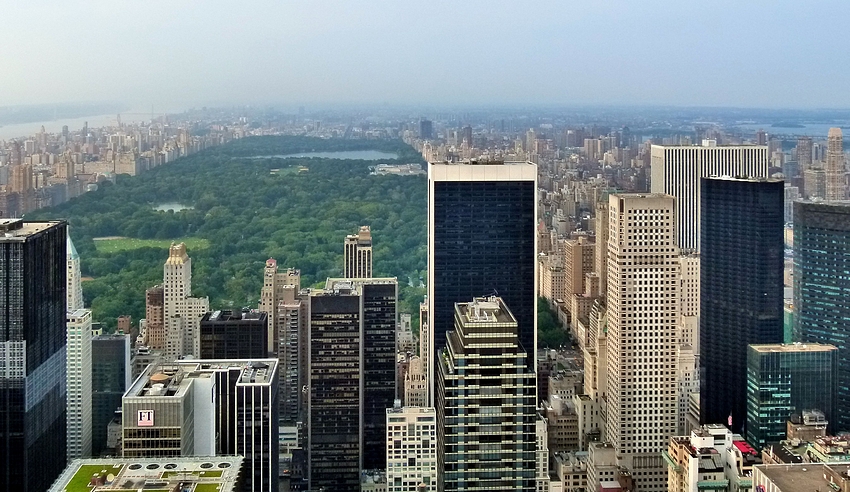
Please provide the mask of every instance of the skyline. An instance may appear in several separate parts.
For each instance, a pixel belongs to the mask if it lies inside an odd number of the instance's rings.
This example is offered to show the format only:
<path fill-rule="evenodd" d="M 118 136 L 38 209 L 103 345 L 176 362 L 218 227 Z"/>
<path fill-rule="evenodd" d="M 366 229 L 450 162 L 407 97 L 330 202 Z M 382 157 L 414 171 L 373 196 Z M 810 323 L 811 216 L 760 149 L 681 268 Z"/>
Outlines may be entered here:
<path fill-rule="evenodd" d="M 5 72 L 18 75 L 0 80 L 0 106 L 28 104 L 120 100 L 135 107 L 231 104 L 356 105 L 360 104 L 483 105 L 593 105 L 800 108 L 850 108 L 850 94 L 840 91 L 850 83 L 850 70 L 832 61 L 832 47 L 847 42 L 842 25 L 850 16 L 850 5 L 827 1 L 809 10 L 762 1 L 741 5 L 728 1 L 685 8 L 677 2 L 657 1 L 649 7 L 618 2 L 596 5 L 541 2 L 521 8 L 507 2 L 435 3 L 305 4 L 262 1 L 247 7 L 231 2 L 185 2 L 164 10 L 146 5 L 92 0 L 83 8 L 46 0 L 4 7 L 10 21 L 0 34 L 0 56 Z M 134 22 L 115 22 L 116 15 Z"/>

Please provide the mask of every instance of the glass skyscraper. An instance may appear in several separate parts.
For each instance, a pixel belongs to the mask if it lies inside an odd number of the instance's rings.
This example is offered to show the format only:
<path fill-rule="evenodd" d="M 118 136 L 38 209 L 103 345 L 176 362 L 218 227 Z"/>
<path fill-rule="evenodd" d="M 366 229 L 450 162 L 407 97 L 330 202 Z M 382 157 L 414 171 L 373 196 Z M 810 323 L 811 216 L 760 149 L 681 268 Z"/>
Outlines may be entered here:
<path fill-rule="evenodd" d="M 833 429 L 832 420 L 836 416 L 834 411 L 835 383 L 837 373 L 838 351 L 833 345 L 796 344 L 749 345 L 747 355 L 747 413 L 746 436 L 748 441 L 760 448 L 770 442 L 776 442 L 786 437 L 786 424 L 792 413 L 800 413 L 804 410 L 817 409 L 823 411 Z"/>
<path fill-rule="evenodd" d="M 831 344 L 838 348 L 839 356 L 835 416 L 827 415 L 837 431 L 850 430 L 850 202 L 815 203 L 811 202 L 794 202 L 794 268 L 793 283 L 794 337 L 795 341 Z"/>
<path fill-rule="evenodd" d="M 537 165 L 526 162 L 475 161 L 460 163 L 429 163 L 428 300 L 429 304 L 430 360 L 446 346 L 446 331 L 453 329 L 455 303 L 466 302 L 475 297 L 498 295 L 511 309 L 516 319 L 519 343 L 526 352 L 529 366 L 533 368 L 536 349 L 536 245 Z M 430 394 L 433 395 L 434 363 L 429 366 Z"/>
<path fill-rule="evenodd" d="M 733 432 L 742 433 L 746 420 L 747 344 L 783 343 L 784 185 L 782 179 L 741 179 L 724 177 L 701 179 L 700 348 L 701 383 L 700 392 L 700 418 L 702 423 L 727 423 Z"/>
<path fill-rule="evenodd" d="M 63 470 L 66 462 L 66 263 L 67 225 L 63 222 L 26 222 L 21 219 L 0 219 L 0 489 L 27 492 L 39 492 L 47 489 Z"/>

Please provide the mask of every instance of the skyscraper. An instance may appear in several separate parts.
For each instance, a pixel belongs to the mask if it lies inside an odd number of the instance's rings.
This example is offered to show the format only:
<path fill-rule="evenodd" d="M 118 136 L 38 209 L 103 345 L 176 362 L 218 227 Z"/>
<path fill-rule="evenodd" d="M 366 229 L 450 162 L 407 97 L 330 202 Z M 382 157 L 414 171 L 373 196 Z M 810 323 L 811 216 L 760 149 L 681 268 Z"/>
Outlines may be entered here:
<path fill-rule="evenodd" d="M 91 311 L 86 309 L 78 309 L 67 313 L 67 356 L 66 379 L 67 423 L 67 454 L 68 460 L 91 457 L 92 448 L 92 328 Z"/>
<path fill-rule="evenodd" d="M 534 371 L 527 366 L 527 356 L 517 337 L 517 321 L 501 298 L 489 297 L 456 304 L 454 330 L 447 333 L 447 343 L 437 360 L 437 460 L 442 471 L 440 490 L 453 491 L 508 490 L 535 491 L 536 453 L 536 380 Z"/>
<path fill-rule="evenodd" d="M 309 299 L 310 324 L 309 347 L 309 472 L 311 489 L 317 490 L 321 487 L 348 489 L 359 486 L 361 470 L 386 469 L 386 409 L 392 406 L 396 393 L 395 341 L 397 286 L 396 278 L 375 278 L 371 279 L 328 279 L 325 289 L 311 291 Z"/>
<path fill-rule="evenodd" d="M 519 342 L 528 357 L 528 367 L 534 368 L 536 351 L 536 310 L 537 260 L 536 256 L 537 166 L 529 162 L 472 161 L 460 163 L 430 163 L 429 168 L 428 292 L 429 370 L 429 394 L 433 396 L 435 356 L 446 344 L 446 333 L 454 324 L 454 304 L 485 295 L 498 294 L 510 308 L 517 321 Z"/>
<path fill-rule="evenodd" d="M 268 356 L 267 343 L 268 334 L 266 313 L 258 311 L 250 311 L 244 312 L 229 310 L 207 312 L 200 320 L 200 359 L 235 359 L 264 358 Z"/>
<path fill-rule="evenodd" d="M 780 179 L 702 178 L 701 197 L 700 321 L 700 357 L 701 373 L 700 418 L 702 423 L 726 423 L 733 432 L 742 433 L 746 420 L 746 345 L 778 343 L 783 342 L 784 183 Z"/>
<path fill-rule="evenodd" d="M 671 435 L 675 434 L 677 427 L 677 405 L 676 362 L 678 310 L 678 249 L 675 244 L 675 218 L 674 197 L 662 194 L 616 194 L 609 197 L 608 286 L 607 317 L 607 394 L 606 439 L 612 443 L 622 464 L 631 469 L 639 490 L 666 491 L 666 468 L 661 456 Z"/>
<path fill-rule="evenodd" d="M 806 343 L 818 343 L 835 345 L 839 350 L 838 389 L 834 415 L 828 417 L 838 431 L 850 429 L 850 325 L 846 322 L 850 315 L 850 258 L 847 253 L 850 249 L 850 202 L 815 203 L 798 201 L 794 203 L 794 255 L 793 280 L 794 340 Z"/>
<path fill-rule="evenodd" d="M 676 244 L 681 250 L 694 251 L 700 247 L 700 178 L 710 176 L 743 176 L 755 178 L 767 177 L 769 168 L 768 146 L 718 146 L 714 140 L 703 140 L 702 146 L 667 146 L 653 145 L 651 151 L 651 192 L 656 193 L 666 193 L 676 197 Z"/>
<path fill-rule="evenodd" d="M 67 225 L 63 222 L 26 222 L 21 219 L 0 219 L 0 363 L 4 369 L 0 373 L 0 457 L 0 489 L 33 492 L 46 490 L 64 468 L 66 460 L 66 354 Z"/>
<path fill-rule="evenodd" d="M 422 118 L 419 123 L 419 138 L 425 140 L 429 140 L 433 138 L 433 122 L 427 119 Z"/>
<path fill-rule="evenodd" d="M 845 200 L 845 171 L 843 147 L 843 136 L 840 127 L 830 128 L 828 133 L 826 171 L 826 199 L 830 201 L 841 200 Z"/>
<path fill-rule="evenodd" d="M 372 238 L 369 226 L 361 226 L 357 234 L 351 235 L 347 235 L 344 242 L 344 278 L 372 278 Z"/>
<path fill-rule="evenodd" d="M 822 411 L 832 425 L 835 416 L 834 405 L 838 364 L 838 350 L 831 344 L 787 344 L 749 345 L 747 352 L 747 416 L 746 433 L 748 441 L 759 448 L 770 442 L 778 442 L 786 437 L 786 425 L 792 414 L 814 409 Z"/>
<path fill-rule="evenodd" d="M 75 311 L 84 307 L 81 280 L 81 275 L 80 258 L 69 235 L 67 239 L 66 251 L 67 275 L 67 311 Z"/>
<path fill-rule="evenodd" d="M 801 137 L 797 139 L 796 156 L 800 173 L 810 168 L 812 164 L 812 139 L 809 137 Z M 789 178 L 794 176 L 788 176 Z"/>
<path fill-rule="evenodd" d="M 192 298 L 192 285 L 191 260 L 187 254 L 185 243 L 171 245 L 169 249 L 169 256 L 164 265 L 163 290 L 163 315 L 165 331 L 165 344 L 164 353 L 167 358 L 174 359 L 187 355 L 199 356 L 200 351 L 199 340 L 199 323 L 202 316 L 209 311 L 209 298 Z"/>
<path fill-rule="evenodd" d="M 92 413 L 92 456 L 98 456 L 107 448 L 107 427 L 110 421 L 114 418 L 116 410 L 121 408 L 123 394 L 129 388 L 131 381 L 130 356 L 130 335 L 115 334 L 113 335 L 100 335 L 92 338 L 92 353 L 97 354 L 92 361 L 91 397 Z"/>

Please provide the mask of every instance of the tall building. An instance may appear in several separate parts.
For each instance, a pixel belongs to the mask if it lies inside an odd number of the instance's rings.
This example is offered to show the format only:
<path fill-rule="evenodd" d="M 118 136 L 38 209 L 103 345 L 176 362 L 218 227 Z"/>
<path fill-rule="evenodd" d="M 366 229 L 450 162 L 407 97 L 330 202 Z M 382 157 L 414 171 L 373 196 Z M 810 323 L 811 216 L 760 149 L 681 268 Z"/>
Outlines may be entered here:
<path fill-rule="evenodd" d="M 828 417 L 837 431 L 850 430 L 850 325 L 846 322 L 850 315 L 850 258 L 847 254 L 850 249 L 850 202 L 814 203 L 797 201 L 794 205 L 794 251 L 793 282 L 794 340 L 806 343 L 818 343 L 835 345 L 839 350 L 838 391 L 834 414 Z"/>
<path fill-rule="evenodd" d="M 796 154 L 796 158 L 800 172 L 807 170 L 812 166 L 812 139 L 809 137 L 801 137 L 797 139 Z"/>
<path fill-rule="evenodd" d="M 67 224 L 63 222 L 26 222 L 21 219 L 0 219 L 0 369 L 0 457 L 0 489 L 33 492 L 46 490 L 64 468 L 66 461 L 66 353 Z"/>
<path fill-rule="evenodd" d="M 844 200 L 846 195 L 845 190 L 845 159 L 843 149 L 843 137 L 841 128 L 836 127 L 830 129 L 828 133 L 826 167 L 826 199 L 830 201 L 840 200 Z"/>
<path fill-rule="evenodd" d="M 419 123 L 419 138 L 425 140 L 429 140 L 433 138 L 433 122 L 427 119 L 422 118 Z"/>
<path fill-rule="evenodd" d="M 727 423 L 733 432 L 742 433 L 746 420 L 746 348 L 748 344 L 783 343 L 784 195 L 783 180 L 768 179 L 703 178 L 701 194 L 700 322 L 700 419 L 702 423 Z"/>
<path fill-rule="evenodd" d="M 75 311 L 84 307 L 81 279 L 80 257 L 69 235 L 67 239 L 66 251 L 67 275 L 67 311 Z"/>
<path fill-rule="evenodd" d="M 361 226 L 357 234 L 347 235 L 344 242 L 344 278 L 372 278 L 372 238 L 369 226 Z"/>
<path fill-rule="evenodd" d="M 162 458 L 182 456 L 241 456 L 245 458 L 242 472 L 245 492 L 269 492 L 278 490 L 279 473 L 277 367 L 277 359 L 196 360 L 184 359 L 173 363 L 149 366 L 127 391 L 122 400 L 123 458 Z"/>
<path fill-rule="evenodd" d="M 356 487 L 360 482 L 360 471 L 386 468 L 386 409 L 392 406 L 396 393 L 396 362 L 395 339 L 397 291 L 398 287 L 396 278 L 376 278 L 371 279 L 328 279 L 325 289 L 311 291 L 309 299 L 310 326 L 309 343 L 309 414 L 308 419 L 309 477 L 311 489 L 338 487 L 342 489 Z"/>
<path fill-rule="evenodd" d="M 677 428 L 676 361 L 678 313 L 678 249 L 675 244 L 675 197 L 662 194 L 616 194 L 609 197 L 608 290 L 607 319 L 607 388 L 606 439 L 612 443 L 622 464 L 633 471 L 635 482 L 641 491 L 666 491 L 666 471 L 661 454 Z"/>
<path fill-rule="evenodd" d="M 164 313 L 164 291 L 162 285 L 157 285 L 146 290 L 145 294 L 146 308 L 146 316 L 144 320 L 140 321 L 140 332 L 144 331 L 146 338 L 145 342 L 147 346 L 155 350 L 164 351 L 166 343 Z"/>
<path fill-rule="evenodd" d="M 420 492 L 436 492 L 438 479 L 437 456 L 437 429 L 435 408 L 403 406 L 399 404 L 386 410 L 386 421 L 387 474 L 386 478 L 387 492 L 405 492 L 413 490 Z"/>
<path fill-rule="evenodd" d="M 199 341 L 199 323 L 202 316 L 209 311 L 209 298 L 192 298 L 192 285 L 191 260 L 187 254 L 185 244 L 171 244 L 169 251 L 169 256 L 164 265 L 163 290 L 163 315 L 165 331 L 165 342 L 164 353 L 167 358 L 175 359 L 184 356 L 199 356 L 200 352 Z"/>
<path fill-rule="evenodd" d="M 91 457 L 92 451 L 92 328 L 91 311 L 86 309 L 78 309 L 67 313 L 67 356 L 66 379 L 67 431 L 66 435 L 67 443 L 66 451 L 68 460 Z"/>
<path fill-rule="evenodd" d="M 461 163 L 431 163 L 429 167 L 428 292 L 429 370 L 429 398 L 433 403 L 435 355 L 446 345 L 446 333 L 454 324 L 454 304 L 485 295 L 498 294 L 511 309 L 517 321 L 519 342 L 528 357 L 528 367 L 535 369 L 536 343 L 536 272 L 537 165 L 529 162 L 470 161 Z"/>
<path fill-rule="evenodd" d="M 746 433 L 748 441 L 761 449 L 768 443 L 785 439 L 787 426 L 792 414 L 814 409 L 822 411 L 831 423 L 834 417 L 834 400 L 837 387 L 838 349 L 831 345 L 798 343 L 790 345 L 779 344 L 765 345 L 749 345 L 747 355 L 747 416 Z"/>
<path fill-rule="evenodd" d="M 651 149 L 651 192 L 656 193 L 665 193 L 676 197 L 676 244 L 681 250 L 696 251 L 700 246 L 700 179 L 709 176 L 744 176 L 754 178 L 768 177 L 769 165 L 768 146 L 718 146 L 714 140 L 704 140 L 701 146 L 665 146 L 653 145 Z"/>
<path fill-rule="evenodd" d="M 279 365 L 280 418 L 282 422 L 293 423 L 300 420 L 304 408 L 301 388 L 307 384 L 307 308 L 306 295 L 301 294 L 300 271 L 291 267 L 281 272 L 275 259 L 271 258 L 266 261 L 264 269 L 264 279 L 259 306 L 259 311 L 266 313 L 269 327 L 269 352 L 277 354 Z"/>
<path fill-rule="evenodd" d="M 123 394 L 129 388 L 131 381 L 130 356 L 131 352 L 129 335 L 116 334 L 94 336 L 91 341 L 92 353 L 98 355 L 92 358 L 91 370 L 92 446 L 92 456 L 99 456 L 107 447 L 107 427 L 114 417 L 116 410 L 121 408 Z"/>
<path fill-rule="evenodd" d="M 267 347 L 268 330 L 267 325 L 267 314 L 259 311 L 249 311 L 245 312 L 229 310 L 207 312 L 200 320 L 200 359 L 239 359 L 264 358 L 268 356 Z"/>
<path fill-rule="evenodd" d="M 595 231 L 596 237 L 594 259 L 595 263 L 594 272 L 598 275 L 600 284 L 600 291 L 604 299 L 607 294 L 607 255 L 609 226 L 608 207 L 607 203 L 603 202 L 596 203 Z"/>
<path fill-rule="evenodd" d="M 491 297 L 455 304 L 454 330 L 447 333 L 447 343 L 437 356 L 437 451 L 438 467 L 441 471 L 439 491 L 513 490 L 531 491 L 536 489 L 536 380 L 534 372 L 527 365 L 527 355 L 517 336 L 518 322 L 502 299 Z"/>

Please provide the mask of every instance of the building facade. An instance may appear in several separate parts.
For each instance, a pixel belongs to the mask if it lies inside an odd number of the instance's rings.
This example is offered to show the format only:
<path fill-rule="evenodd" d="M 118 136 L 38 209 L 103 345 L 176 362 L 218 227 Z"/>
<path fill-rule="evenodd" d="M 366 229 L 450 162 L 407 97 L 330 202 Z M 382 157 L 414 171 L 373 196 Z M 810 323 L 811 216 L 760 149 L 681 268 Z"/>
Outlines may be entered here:
<path fill-rule="evenodd" d="M 622 194 L 609 197 L 608 290 L 607 322 L 607 402 L 605 438 L 612 443 L 621 464 L 632 471 L 636 486 L 642 491 L 666 491 L 667 474 L 661 454 L 677 427 L 677 404 L 676 361 L 678 314 L 678 249 L 675 244 L 675 198 L 669 195 L 657 194 Z"/>
<path fill-rule="evenodd" d="M 784 338 L 783 283 L 784 253 L 784 219 L 783 215 L 784 183 L 780 180 L 770 179 L 703 178 L 701 196 L 700 309 L 700 398 L 702 423 L 727 423 L 734 432 L 743 433 L 746 417 L 747 387 L 746 348 L 748 344 L 782 343 Z"/>
<path fill-rule="evenodd" d="M 846 252 L 850 249 L 850 203 L 844 202 L 821 203 L 795 202 L 793 286 L 794 340 L 806 343 L 831 344 L 838 348 L 838 393 L 833 416 L 829 416 L 837 431 L 850 430 L 850 328 L 846 321 L 850 316 L 850 260 Z"/>
<path fill-rule="evenodd" d="M 843 136 L 841 128 L 836 127 L 829 129 L 827 142 L 826 173 L 826 184 L 825 188 L 826 200 L 831 201 L 844 200 L 846 196 L 845 173 L 845 158 L 843 150 Z"/>
<path fill-rule="evenodd" d="M 0 408 L 0 457 L 0 489 L 30 492 L 46 490 L 63 469 L 66 461 L 66 353 L 67 225 L 63 222 L 26 222 L 21 219 L 0 219 L 0 401 L 6 402 Z"/>
<path fill-rule="evenodd" d="M 834 419 L 834 403 L 837 386 L 838 349 L 832 345 L 798 344 L 749 345 L 747 355 L 747 411 L 746 434 L 749 441 L 760 448 L 767 443 L 780 441 L 786 437 L 788 423 L 794 413 L 801 413 L 805 410 L 821 410 L 829 420 Z"/>
<path fill-rule="evenodd" d="M 769 169 L 768 146 L 718 146 L 714 140 L 704 140 L 701 146 L 669 146 L 653 145 L 651 149 L 651 192 L 656 193 L 665 193 L 676 197 L 676 245 L 683 250 L 696 251 L 700 246 L 700 220 L 701 194 L 700 179 L 709 176 L 745 176 L 755 178 L 767 177 Z"/>
<path fill-rule="evenodd" d="M 233 359 L 264 358 L 269 355 L 267 351 L 268 339 L 267 314 L 260 311 L 250 311 L 244 312 L 228 310 L 205 313 L 200 322 L 200 358 L 205 359 Z"/>
<path fill-rule="evenodd" d="M 165 338 L 164 354 L 167 358 L 174 359 L 184 356 L 200 356 L 200 350 L 199 323 L 202 316 L 209 311 L 209 298 L 192 298 L 192 279 L 191 260 L 187 253 L 185 243 L 171 245 L 169 249 L 169 256 L 164 265 L 163 288 L 163 315 Z"/>
<path fill-rule="evenodd" d="M 347 235 L 344 241 L 344 278 L 372 278 L 372 236 L 369 226 L 361 226 L 357 234 Z"/>
<path fill-rule="evenodd" d="M 501 298 L 491 297 L 456 304 L 454 330 L 447 333 L 447 345 L 437 356 L 437 453 L 439 468 L 442 472 L 439 490 L 451 491 L 504 490 L 536 490 L 536 377 L 526 364 L 527 356 L 517 337 L 518 322 Z"/>
<path fill-rule="evenodd" d="M 91 341 L 91 351 L 98 356 L 92 358 L 91 369 L 92 449 L 92 456 L 99 456 L 107 447 L 107 427 L 114 417 L 116 410 L 121 408 L 123 394 L 129 388 L 131 381 L 130 357 L 131 353 L 130 335 L 115 334 L 94 336 Z"/>
<path fill-rule="evenodd" d="M 434 408 L 426 407 L 415 407 L 395 405 L 386 410 L 386 423 L 387 433 L 386 437 L 387 459 L 386 478 L 387 492 L 406 492 L 412 490 L 419 492 L 437 492 L 438 475 L 437 460 L 436 412 Z"/>
<path fill-rule="evenodd" d="M 67 432 L 67 456 L 69 461 L 74 459 L 91 457 L 92 451 L 92 366 L 93 353 L 92 346 L 92 328 L 91 311 L 86 309 L 78 309 L 67 313 L 67 366 L 66 370 Z"/>
<path fill-rule="evenodd" d="M 529 162 L 471 162 L 458 163 L 429 163 L 428 274 L 429 360 L 446 345 L 446 333 L 454 324 L 454 303 L 466 302 L 475 297 L 498 294 L 511 309 L 518 324 L 518 339 L 528 358 L 528 367 L 534 370 L 536 353 L 537 260 L 536 256 L 537 166 Z M 438 361 L 434 358 L 429 367 L 430 398 L 433 402 L 434 371 Z"/>

